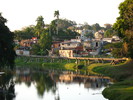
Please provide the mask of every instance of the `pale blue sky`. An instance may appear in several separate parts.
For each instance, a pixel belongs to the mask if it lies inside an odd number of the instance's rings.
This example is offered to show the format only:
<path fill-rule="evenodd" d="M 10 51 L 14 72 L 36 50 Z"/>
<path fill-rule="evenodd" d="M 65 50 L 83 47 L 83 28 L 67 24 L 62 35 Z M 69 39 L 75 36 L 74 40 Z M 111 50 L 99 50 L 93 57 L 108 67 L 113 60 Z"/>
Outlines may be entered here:
<path fill-rule="evenodd" d="M 2 12 L 2 14 L 8 21 L 7 25 L 12 31 L 15 30 L 21 29 L 23 27 L 31 25 L 35 25 L 36 23 L 35 21 L 38 16 L 42 15 L 44 18 L 45 23 L 48 24 L 54 19 L 54 12 L 55 10 L 59 10 L 60 12 L 60 18 L 65 18 L 77 22 L 77 24 L 81 23 L 82 25 L 85 21 L 86 22 L 91 25 L 97 23 L 98 23 L 102 26 L 104 25 L 102 24 L 108 23 L 112 24 L 117 20 L 115 19 L 119 16 L 118 12 L 119 13 L 118 7 L 120 3 L 124 1 L 125 0 L 0 0 L 0 12 Z"/>

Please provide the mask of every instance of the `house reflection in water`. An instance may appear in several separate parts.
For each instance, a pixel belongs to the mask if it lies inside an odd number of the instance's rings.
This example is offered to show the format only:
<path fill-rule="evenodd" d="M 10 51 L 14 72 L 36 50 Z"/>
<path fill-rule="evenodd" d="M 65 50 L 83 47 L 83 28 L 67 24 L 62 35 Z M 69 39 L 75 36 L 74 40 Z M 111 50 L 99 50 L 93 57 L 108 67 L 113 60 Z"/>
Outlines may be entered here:
<path fill-rule="evenodd" d="M 82 84 L 80 83 L 84 84 L 84 87 L 87 88 L 93 88 L 91 89 L 102 88 L 100 87 L 104 86 L 111 81 L 111 79 L 107 77 L 94 76 L 82 75 L 72 74 L 74 73 L 70 74 L 61 74 L 59 77 L 60 82 L 71 83 L 77 83 Z"/>

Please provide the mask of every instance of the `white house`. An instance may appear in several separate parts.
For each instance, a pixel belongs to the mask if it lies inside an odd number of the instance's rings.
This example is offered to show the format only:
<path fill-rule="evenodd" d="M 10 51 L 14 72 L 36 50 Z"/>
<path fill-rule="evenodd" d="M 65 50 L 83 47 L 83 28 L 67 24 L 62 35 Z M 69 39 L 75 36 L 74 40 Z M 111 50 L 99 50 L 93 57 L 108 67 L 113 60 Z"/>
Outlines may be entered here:
<path fill-rule="evenodd" d="M 61 42 L 60 45 L 60 46 L 62 50 L 65 49 L 72 49 L 77 47 L 81 45 L 81 43 L 79 42 L 75 42 L 67 41 L 63 41 L 65 42 Z"/>
<path fill-rule="evenodd" d="M 103 38 L 102 41 L 105 42 L 112 43 L 113 39 L 114 38 Z"/>

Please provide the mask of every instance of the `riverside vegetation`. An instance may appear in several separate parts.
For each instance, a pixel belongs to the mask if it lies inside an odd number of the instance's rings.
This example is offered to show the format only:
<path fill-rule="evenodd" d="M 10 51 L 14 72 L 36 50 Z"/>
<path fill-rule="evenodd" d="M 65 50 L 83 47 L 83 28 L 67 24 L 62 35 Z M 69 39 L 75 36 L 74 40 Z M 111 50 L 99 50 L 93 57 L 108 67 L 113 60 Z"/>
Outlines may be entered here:
<path fill-rule="evenodd" d="M 109 87 L 104 89 L 105 90 L 101 93 L 105 96 L 104 97 L 109 99 L 110 100 L 133 100 L 133 60 L 128 60 L 128 61 L 122 64 L 115 65 L 105 64 L 94 64 L 90 65 L 89 69 L 91 72 L 92 73 L 96 74 L 100 73 L 98 74 L 104 74 L 102 75 L 108 76 L 115 79 L 117 82 Z"/>
<path fill-rule="evenodd" d="M 23 67 L 26 68 L 32 68 L 47 69 L 64 70 L 69 70 L 73 71 L 77 69 L 81 71 L 82 72 L 88 71 L 90 75 L 101 75 L 108 76 L 116 80 L 117 82 L 109 87 L 108 87 L 101 93 L 105 96 L 104 97 L 109 99 L 110 100 L 132 100 L 133 98 L 133 70 L 132 63 L 133 65 L 133 60 L 129 60 L 124 63 L 122 63 L 115 65 L 110 65 L 110 63 L 104 63 L 106 64 L 100 63 L 95 63 L 91 62 L 90 65 L 86 66 L 85 66 L 83 61 L 80 62 L 80 64 L 76 65 L 75 60 L 71 60 L 71 62 L 66 61 L 68 60 L 63 60 L 60 62 L 57 60 L 56 60 L 53 62 L 42 62 L 44 61 L 36 62 L 24 62 L 23 59 L 16 59 L 16 67 L 19 68 Z"/>

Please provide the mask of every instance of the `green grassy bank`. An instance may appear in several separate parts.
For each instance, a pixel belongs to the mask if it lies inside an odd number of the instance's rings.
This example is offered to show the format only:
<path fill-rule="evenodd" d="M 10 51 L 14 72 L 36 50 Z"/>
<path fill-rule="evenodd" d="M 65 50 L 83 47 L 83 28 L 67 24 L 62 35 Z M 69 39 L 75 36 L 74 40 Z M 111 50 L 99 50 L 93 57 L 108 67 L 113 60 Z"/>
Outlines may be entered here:
<path fill-rule="evenodd" d="M 105 89 L 104 89 L 103 93 L 104 97 L 109 99 L 110 100 L 133 100 L 133 61 L 131 60 L 130 60 L 125 63 L 116 65 L 104 64 L 105 65 L 101 64 L 103 65 L 99 64 L 92 64 L 92 65 L 88 67 L 88 70 L 92 71 L 90 72 L 95 74 L 98 74 L 96 73 L 102 74 L 106 76 L 108 76 L 117 80 L 117 82 L 113 85 Z"/>
<path fill-rule="evenodd" d="M 37 61 L 31 61 L 33 62 L 29 61 L 27 60 L 29 59 L 23 60 L 25 59 L 17 59 L 15 60 L 16 68 L 32 68 L 47 69 L 52 69 L 59 70 L 57 69 L 62 70 L 72 70 L 72 71 L 77 69 L 77 65 L 76 65 L 75 60 L 72 60 L 68 62 L 67 60 L 61 60 L 63 61 L 56 60 L 55 59 L 52 63 L 49 58 L 45 63 L 43 60 Z M 85 70 L 85 67 L 82 61 L 79 65 L 78 63 L 78 67 L 79 66 L 83 67 L 79 70 Z"/>

